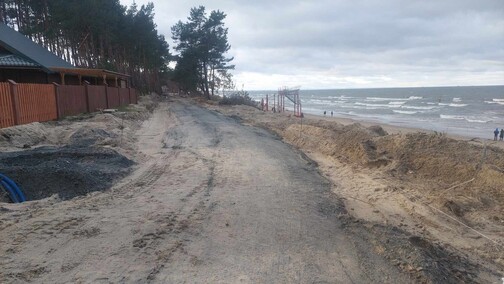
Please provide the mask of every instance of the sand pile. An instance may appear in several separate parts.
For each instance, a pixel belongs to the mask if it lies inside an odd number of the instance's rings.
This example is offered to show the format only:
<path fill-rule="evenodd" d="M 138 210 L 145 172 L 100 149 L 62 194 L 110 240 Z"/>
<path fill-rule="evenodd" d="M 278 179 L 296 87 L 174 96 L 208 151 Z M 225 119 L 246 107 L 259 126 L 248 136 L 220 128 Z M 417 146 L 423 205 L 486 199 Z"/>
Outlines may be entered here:
<path fill-rule="evenodd" d="M 234 106 L 214 108 L 228 115 L 241 117 L 247 123 L 270 129 L 280 135 L 289 143 L 308 151 L 316 151 L 337 159 L 343 162 L 366 168 L 374 168 L 389 176 L 405 183 L 425 184 L 429 185 L 420 187 L 437 199 L 440 195 L 448 198 L 462 192 L 473 201 L 477 201 L 472 206 L 481 205 L 481 209 L 493 207 L 503 211 L 504 196 L 504 150 L 498 147 L 480 145 L 450 138 L 445 135 L 437 133 L 430 134 L 418 132 L 403 134 L 388 134 L 381 126 L 366 127 L 358 123 L 344 125 L 331 121 L 306 118 L 302 120 L 289 115 L 265 113 L 257 109 L 244 106 Z"/>
<path fill-rule="evenodd" d="M 398 179 L 406 184 L 423 184 L 418 189 L 424 190 L 425 196 L 455 212 L 457 216 L 462 217 L 465 212 L 480 210 L 492 212 L 490 220 L 500 222 L 500 216 L 504 216 L 504 190 L 504 151 L 500 148 L 479 146 L 449 138 L 443 135 L 419 133 L 387 135 L 379 126 L 367 128 L 357 124 L 344 126 L 333 123 L 311 121 L 304 125 L 292 124 L 283 131 L 282 136 L 291 143 L 302 148 L 320 152 L 338 159 L 342 161 L 356 164 L 362 167 L 378 168 L 385 174 Z"/>
<path fill-rule="evenodd" d="M 0 172 L 6 174 L 18 184 L 29 200 L 35 200 L 45 198 L 58 193 L 59 199 L 69 199 L 95 191 L 107 190 L 114 182 L 128 174 L 133 163 L 132 158 L 135 152 L 135 132 L 154 109 L 160 99 L 156 96 L 144 96 L 138 105 L 131 105 L 121 111 L 113 113 L 94 113 L 65 118 L 65 120 L 42 123 L 35 123 L 0 129 Z"/>
<path fill-rule="evenodd" d="M 48 133 L 45 125 L 41 123 L 35 122 L 35 123 L 0 129 L 0 147 L 8 147 L 25 148 L 42 143 L 47 140 Z"/>

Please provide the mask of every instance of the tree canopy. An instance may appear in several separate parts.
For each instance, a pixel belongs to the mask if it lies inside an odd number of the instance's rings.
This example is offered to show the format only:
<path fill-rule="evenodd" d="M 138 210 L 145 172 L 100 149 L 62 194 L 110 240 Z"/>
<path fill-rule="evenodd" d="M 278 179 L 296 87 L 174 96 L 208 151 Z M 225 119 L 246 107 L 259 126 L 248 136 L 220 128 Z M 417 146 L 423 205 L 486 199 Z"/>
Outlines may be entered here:
<path fill-rule="evenodd" d="M 0 4 L 0 21 L 16 29 L 34 41 L 44 46 L 57 55 L 79 67 L 94 68 L 102 68 L 114 71 L 131 74 L 134 85 L 150 90 L 159 89 L 159 77 L 161 72 L 166 72 L 170 58 L 169 47 L 163 35 L 158 34 L 154 20 L 154 5 L 150 3 L 139 7 L 134 4 L 128 8 L 121 5 L 118 0 L 4 0 Z"/>
<path fill-rule="evenodd" d="M 234 58 L 226 58 L 225 54 L 229 51 L 230 47 L 227 36 L 228 30 L 224 25 L 224 21 L 226 14 L 220 11 L 211 11 L 209 16 L 205 11 L 205 7 L 200 6 L 190 9 L 190 15 L 185 23 L 180 21 L 172 27 L 172 39 L 176 42 L 175 50 L 179 53 L 176 57 L 177 63 L 174 73 L 174 80 L 179 83 L 182 88 L 190 91 L 195 90 L 200 91 L 208 97 L 214 94 L 215 90 L 225 85 L 232 85 L 231 75 L 227 70 L 234 69 L 234 65 L 228 65 Z"/>
<path fill-rule="evenodd" d="M 175 50 L 179 53 L 174 57 L 170 56 L 168 44 L 163 35 L 158 34 L 154 20 L 154 5 L 151 3 L 138 7 L 135 3 L 129 7 L 122 6 L 118 0 L 1 0 L 0 5 L 0 21 L 12 27 L 66 60 L 79 67 L 90 68 L 101 68 L 132 75 L 133 85 L 149 90 L 160 90 L 160 77 L 166 78 L 167 74 L 183 88 L 188 91 L 198 91 L 209 97 L 221 88 L 231 89 L 233 85 L 232 76 L 228 71 L 235 68 L 229 63 L 234 59 L 225 57 L 230 48 L 228 41 L 228 30 L 224 24 L 226 14 L 218 10 L 207 14 L 203 6 L 192 8 L 186 22 L 180 21 L 172 27 L 172 39 L 176 42 Z M 173 57 L 177 62 L 174 72 L 169 72 L 168 64 Z"/>

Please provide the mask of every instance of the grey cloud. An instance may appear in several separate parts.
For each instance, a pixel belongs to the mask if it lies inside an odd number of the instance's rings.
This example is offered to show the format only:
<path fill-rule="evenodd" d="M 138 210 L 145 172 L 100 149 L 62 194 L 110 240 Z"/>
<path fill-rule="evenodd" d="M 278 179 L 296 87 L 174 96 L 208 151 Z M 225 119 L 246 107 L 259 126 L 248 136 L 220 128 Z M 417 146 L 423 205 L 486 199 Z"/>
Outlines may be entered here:
<path fill-rule="evenodd" d="M 450 78 L 466 78 L 471 74 L 478 74 L 470 84 L 504 83 L 504 79 L 480 82 L 483 73 L 489 78 L 496 78 L 504 72 L 502 61 L 504 53 L 504 0 L 450 0 L 436 1 L 432 0 L 418 1 L 388 0 L 381 1 L 369 0 L 337 1 L 331 0 L 309 1 L 247 1 L 243 0 L 235 1 L 216 0 L 203 3 L 208 10 L 219 9 L 227 14 L 226 24 L 229 28 L 229 39 L 232 46 L 230 55 L 235 56 L 236 75 L 243 73 L 296 75 L 301 74 L 317 76 L 323 72 L 329 72 L 335 76 L 376 78 L 388 74 L 392 76 L 390 84 L 402 84 L 406 82 L 414 82 L 415 78 L 439 73 Z M 191 7 L 199 5 L 195 0 L 182 3 L 154 1 L 157 21 L 159 30 L 169 38 L 171 26 L 179 20 L 185 20 Z M 136 0 L 139 4 L 148 0 Z"/>

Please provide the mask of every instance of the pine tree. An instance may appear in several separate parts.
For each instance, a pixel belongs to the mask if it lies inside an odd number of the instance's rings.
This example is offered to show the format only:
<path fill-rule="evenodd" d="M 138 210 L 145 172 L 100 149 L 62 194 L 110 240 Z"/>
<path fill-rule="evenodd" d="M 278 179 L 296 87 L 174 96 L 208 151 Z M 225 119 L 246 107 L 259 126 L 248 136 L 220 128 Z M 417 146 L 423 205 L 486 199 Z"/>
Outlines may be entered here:
<path fill-rule="evenodd" d="M 134 85 L 149 90 L 160 89 L 159 72 L 165 72 L 171 57 L 169 53 L 169 47 L 164 37 L 159 35 L 153 20 L 154 14 L 154 5 L 150 3 L 139 8 L 134 4 L 128 9 L 120 4 L 119 0 L 2 0 L 0 4 L 0 21 L 17 30 L 64 59 L 79 67 L 105 69 L 130 74 Z"/>
<path fill-rule="evenodd" d="M 230 78 L 227 74 L 227 70 L 234 69 L 234 65 L 227 65 L 234 59 L 224 57 L 230 48 L 227 37 L 228 31 L 223 22 L 226 16 L 222 11 L 211 11 L 210 16 L 207 17 L 204 5 L 191 9 L 187 22 L 180 21 L 172 27 L 172 38 L 177 44 L 174 49 L 179 52 L 174 78 L 181 86 L 187 90 L 197 90 L 201 92 L 209 98 L 219 86 L 219 82 L 224 78 Z"/>

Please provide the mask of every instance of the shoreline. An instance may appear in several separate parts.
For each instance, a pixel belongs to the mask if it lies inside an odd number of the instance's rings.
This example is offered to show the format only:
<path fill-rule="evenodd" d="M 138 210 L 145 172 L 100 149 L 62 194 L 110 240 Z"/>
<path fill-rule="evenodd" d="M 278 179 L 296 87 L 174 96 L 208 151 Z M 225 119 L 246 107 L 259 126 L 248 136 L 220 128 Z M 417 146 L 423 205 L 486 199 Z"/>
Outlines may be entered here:
<path fill-rule="evenodd" d="M 492 141 L 495 128 L 504 128 L 504 118 L 502 114 L 502 86 L 493 86 L 496 88 L 488 88 L 491 86 L 477 86 L 469 87 L 449 88 L 450 92 L 440 87 L 434 87 L 431 91 L 424 88 L 371 88 L 367 91 L 361 91 L 350 89 L 300 90 L 300 95 L 303 101 L 303 113 L 323 117 L 323 112 L 327 112 L 326 117 L 330 117 L 331 110 L 339 118 L 384 124 L 405 128 L 421 129 L 422 132 L 448 134 L 452 137 L 471 139 L 475 138 Z M 251 94 L 252 98 L 260 100 L 264 93 L 256 92 Z M 285 106 L 286 110 L 292 111 L 292 103 L 288 102 Z M 272 98 L 270 105 L 275 102 Z"/>
<path fill-rule="evenodd" d="M 317 119 L 327 121 L 332 121 L 344 125 L 348 125 L 358 123 L 366 127 L 377 125 L 383 128 L 389 134 L 399 134 L 422 133 L 431 134 L 436 133 L 436 131 L 419 128 L 392 125 L 387 123 L 371 121 L 363 119 L 364 120 L 335 116 L 328 116 L 309 114 L 304 114 L 304 117 L 310 119 Z M 495 141 L 492 139 L 459 135 L 447 132 L 441 132 L 446 136 L 455 140 L 468 142 L 472 144 L 494 146 L 499 148 L 504 149 L 504 141 Z M 287 111 L 286 113 L 291 113 L 291 111 Z"/>

